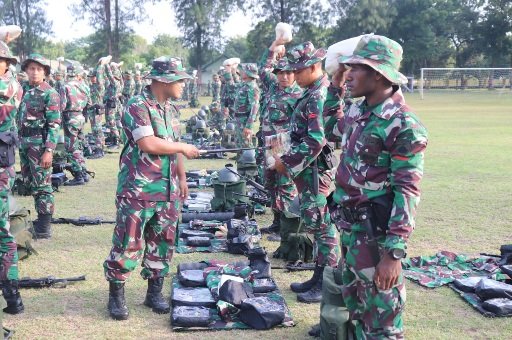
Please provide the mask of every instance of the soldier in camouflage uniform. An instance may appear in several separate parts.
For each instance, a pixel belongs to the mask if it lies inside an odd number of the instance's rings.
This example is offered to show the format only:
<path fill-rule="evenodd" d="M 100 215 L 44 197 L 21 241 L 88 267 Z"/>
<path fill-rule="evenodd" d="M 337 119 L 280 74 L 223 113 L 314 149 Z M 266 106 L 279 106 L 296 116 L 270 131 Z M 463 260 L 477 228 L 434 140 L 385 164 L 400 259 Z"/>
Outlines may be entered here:
<path fill-rule="evenodd" d="M 288 63 L 287 58 L 281 58 L 277 61 L 280 56 L 274 52 L 275 47 L 279 45 L 275 42 L 264 53 L 259 64 L 259 74 L 263 90 L 263 94 L 260 109 L 260 130 L 263 141 L 265 137 L 282 133 L 287 133 L 290 129 L 290 120 L 296 103 L 298 99 L 302 94 L 302 90 L 295 82 L 293 72 L 284 70 Z M 272 208 L 274 215 L 274 220 L 271 226 L 267 228 L 262 228 L 262 232 L 274 233 L 279 234 L 280 230 L 280 219 L 289 219 L 283 213 L 290 211 L 290 206 L 297 194 L 297 189 L 292 179 L 288 173 L 284 174 L 278 174 L 275 170 L 271 170 L 263 166 L 264 172 L 263 176 L 266 188 L 271 192 Z M 279 237 L 271 235 L 273 240 L 279 241 Z M 283 240 L 287 242 L 287 235 L 283 235 Z M 264 154 L 265 150 L 258 150 Z M 258 158 L 265 160 L 264 156 Z M 280 256 L 277 252 L 275 256 Z"/>
<path fill-rule="evenodd" d="M 103 99 L 105 91 L 104 82 L 104 68 L 102 65 L 98 65 L 88 76 L 90 80 L 91 100 L 91 104 L 88 109 L 89 113 L 88 113 L 91 123 L 92 132 L 95 140 L 96 149 L 91 158 L 100 158 L 104 156 L 104 152 L 103 152 L 105 141 L 102 126 L 102 119 L 104 112 L 104 108 Z"/>
<path fill-rule="evenodd" d="M 342 153 L 336 176 L 336 188 L 333 199 L 336 204 L 332 210 L 333 216 L 342 233 L 342 245 L 344 257 L 342 261 L 343 296 L 351 318 L 355 325 L 355 337 L 377 339 L 403 339 L 403 325 L 402 314 L 405 302 L 405 291 L 404 280 L 401 270 L 401 260 L 406 254 L 407 242 L 415 224 L 414 219 L 420 196 L 419 184 L 423 173 L 424 153 L 427 143 L 427 131 L 405 101 L 399 86 L 407 82 L 407 78 L 398 71 L 402 57 L 402 48 L 397 42 L 382 36 L 368 35 L 362 37 L 351 57 L 340 57 L 339 62 L 351 67 L 347 73 L 342 65 L 333 78 L 333 84 L 341 87 L 346 77 L 347 88 L 353 97 L 365 97 L 360 103 L 351 105 L 350 109 L 344 113 L 339 110 L 326 116 L 326 129 L 329 138 L 342 140 Z"/>
<path fill-rule="evenodd" d="M 220 100 L 221 80 L 220 82 L 219 75 L 217 74 L 212 75 L 213 81 L 211 85 L 212 89 L 212 102 L 219 102 Z"/>
<path fill-rule="evenodd" d="M 135 70 L 134 83 L 134 91 L 133 95 L 140 95 L 142 91 L 143 83 L 141 77 L 140 71 L 138 69 L 136 72 Z"/>
<path fill-rule="evenodd" d="M 223 131 L 226 125 L 226 119 L 225 114 L 221 112 L 220 108 L 220 104 L 217 102 L 212 102 L 209 107 L 211 113 L 211 117 L 209 122 L 209 126 L 210 125 L 215 128 L 219 131 Z"/>
<path fill-rule="evenodd" d="M 236 75 L 238 65 L 226 65 L 222 76 L 224 81 L 222 88 L 221 95 L 221 108 L 224 113 L 228 116 L 234 117 L 234 103 L 237 93 L 237 89 L 239 85 L 238 78 Z"/>
<path fill-rule="evenodd" d="M 127 103 L 130 98 L 134 95 L 135 84 L 133 78 L 132 71 L 128 70 L 124 72 L 124 85 L 122 90 L 122 94 L 124 98 L 124 103 Z"/>
<path fill-rule="evenodd" d="M 2 142 L 2 152 L 8 144 L 13 156 L 11 160 L 2 160 L 0 164 L 0 282 L 3 295 L 7 303 L 7 307 L 2 310 L 5 312 L 11 314 L 21 313 L 24 309 L 23 303 L 20 295 L 18 291 L 18 259 L 17 246 L 14 236 L 10 233 L 9 212 L 9 194 L 15 178 L 14 160 L 14 148 L 16 147 L 17 131 L 16 121 L 18 109 L 23 93 L 21 86 L 17 81 L 13 73 L 9 69 L 9 65 L 17 65 L 17 60 L 11 53 L 8 47 L 4 42 L 0 42 L 0 139 Z"/>
<path fill-rule="evenodd" d="M 257 64 L 241 64 L 242 76 L 242 83 L 237 88 L 237 94 L 234 103 L 234 116 L 237 129 L 237 147 L 251 146 L 253 133 L 252 129 L 254 124 L 258 119 L 260 92 L 256 79 L 259 79 Z"/>
<path fill-rule="evenodd" d="M 53 153 L 57 144 L 61 121 L 60 104 L 60 96 L 44 79 L 50 72 L 50 64 L 41 54 L 30 54 L 20 68 L 28 74 L 30 86 L 28 90 L 24 95 L 20 107 L 19 129 L 20 141 L 20 159 L 22 175 L 30 185 L 30 189 L 34 197 L 35 207 L 38 217 L 33 223 L 34 227 L 34 238 L 51 238 L 51 220 L 55 207 L 51 178 Z"/>
<path fill-rule="evenodd" d="M 196 76 L 196 70 L 194 70 L 191 79 L 188 84 L 188 90 L 189 96 L 190 102 L 189 100 L 189 105 L 191 108 L 195 108 L 199 107 L 198 94 L 198 84 L 197 82 L 198 80 Z"/>
<path fill-rule="evenodd" d="M 85 119 L 83 113 L 84 108 L 88 105 L 89 99 L 87 91 L 79 80 L 76 79 L 78 71 L 75 66 L 71 65 L 67 69 L 68 80 L 64 87 L 63 93 L 61 96 L 61 107 L 63 108 L 62 117 L 62 126 L 64 131 L 66 151 L 68 155 L 68 160 L 71 165 L 71 172 L 74 178 L 64 184 L 71 186 L 84 185 L 86 180 L 87 175 L 85 165 L 85 161 L 80 144 L 79 134 L 83 134 Z"/>
<path fill-rule="evenodd" d="M 152 80 L 151 84 L 144 89 L 142 94 L 131 98 L 123 116 L 123 125 L 126 136 L 126 143 L 121 154 L 116 197 L 117 219 L 112 241 L 113 246 L 104 264 L 105 275 L 110 284 L 110 291 L 108 307 L 111 317 L 118 320 L 126 320 L 129 314 L 124 297 L 124 284 L 142 257 L 143 269 L 141 274 L 144 279 L 148 279 L 148 289 L 144 305 L 151 307 L 155 313 L 169 313 L 170 307 L 161 294 L 164 277 L 168 275 L 175 242 L 175 233 L 180 204 L 188 195 L 188 191 L 184 166 L 184 156 L 190 158 L 199 156 L 199 150 L 194 146 L 178 142 L 180 126 L 178 109 L 170 102 L 181 96 L 185 82 L 190 76 L 185 72 L 180 59 L 171 57 L 161 57 L 153 61 L 151 73 L 146 77 Z"/>
<path fill-rule="evenodd" d="M 292 283 L 291 290 L 298 293 L 298 300 L 302 302 L 320 302 L 321 298 L 322 277 L 325 266 L 336 267 L 340 256 L 339 239 L 339 234 L 331 221 L 327 205 L 327 197 L 330 193 L 330 188 L 333 178 L 334 165 L 329 161 L 330 155 L 324 133 L 324 123 L 322 115 L 329 83 L 321 68 L 321 62 L 325 57 L 326 52 L 322 49 L 315 49 L 311 42 L 306 42 L 293 48 L 286 54 L 289 63 L 285 70 L 293 70 L 296 82 L 305 90 L 297 102 L 291 120 L 291 150 L 280 157 L 276 157 L 275 167 L 278 173 L 284 174 L 289 173 L 294 180 L 298 190 L 300 201 L 301 221 L 305 226 L 307 232 L 314 234 L 316 251 L 316 265 L 313 277 L 304 283 Z"/>
<path fill-rule="evenodd" d="M 117 121 L 120 117 L 122 108 L 120 98 L 122 95 L 121 74 L 118 68 L 110 65 L 107 61 L 103 61 L 100 63 L 104 63 L 104 71 L 109 83 L 105 93 L 105 117 L 107 126 L 109 130 L 109 134 L 112 144 L 108 146 L 115 148 L 119 146 L 120 140 L 120 130 Z"/>

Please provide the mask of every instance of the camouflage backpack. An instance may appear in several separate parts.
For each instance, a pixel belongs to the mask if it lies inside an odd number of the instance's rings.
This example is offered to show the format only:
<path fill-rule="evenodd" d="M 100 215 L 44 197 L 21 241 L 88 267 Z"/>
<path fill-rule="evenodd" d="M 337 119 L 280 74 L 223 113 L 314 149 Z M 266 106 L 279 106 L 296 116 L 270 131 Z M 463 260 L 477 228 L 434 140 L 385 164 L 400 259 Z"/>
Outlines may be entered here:
<path fill-rule="evenodd" d="M 19 260 L 23 260 L 32 254 L 38 254 L 31 245 L 32 237 L 32 233 L 29 231 L 32 227 L 32 222 L 30 218 L 30 211 L 25 208 L 18 208 L 12 212 L 11 212 L 9 217 L 10 223 L 10 232 L 13 236 L 17 244 L 17 248 L 18 256 Z"/>
<path fill-rule="evenodd" d="M 311 262 L 313 258 L 313 249 L 314 239 L 313 235 L 306 233 L 304 225 L 300 223 L 300 217 L 284 216 L 282 214 L 280 220 L 280 231 L 281 241 L 279 247 L 274 254 L 273 257 L 277 258 L 281 258 L 288 262 L 292 262 L 294 263 L 299 261 L 304 263 Z"/>

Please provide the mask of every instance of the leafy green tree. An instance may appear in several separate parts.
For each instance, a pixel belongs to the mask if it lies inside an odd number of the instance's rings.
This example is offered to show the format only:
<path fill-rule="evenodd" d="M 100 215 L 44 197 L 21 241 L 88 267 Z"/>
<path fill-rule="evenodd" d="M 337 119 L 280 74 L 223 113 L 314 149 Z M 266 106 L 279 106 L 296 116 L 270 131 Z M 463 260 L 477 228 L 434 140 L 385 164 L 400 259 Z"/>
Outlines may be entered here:
<path fill-rule="evenodd" d="M 255 62 L 256 61 L 253 56 L 249 53 L 249 45 L 247 37 L 239 37 L 241 36 L 230 39 L 224 47 L 224 54 L 229 57 L 240 57 L 242 60 L 242 62 L 251 61 Z"/>
<path fill-rule="evenodd" d="M 183 46 L 183 42 L 181 38 L 174 37 L 167 34 L 161 34 L 156 37 L 151 45 L 149 45 L 146 52 L 142 54 L 143 60 L 144 58 L 146 64 L 150 65 L 153 59 L 161 56 L 168 55 L 179 57 L 186 62 L 189 56 L 189 50 Z"/>

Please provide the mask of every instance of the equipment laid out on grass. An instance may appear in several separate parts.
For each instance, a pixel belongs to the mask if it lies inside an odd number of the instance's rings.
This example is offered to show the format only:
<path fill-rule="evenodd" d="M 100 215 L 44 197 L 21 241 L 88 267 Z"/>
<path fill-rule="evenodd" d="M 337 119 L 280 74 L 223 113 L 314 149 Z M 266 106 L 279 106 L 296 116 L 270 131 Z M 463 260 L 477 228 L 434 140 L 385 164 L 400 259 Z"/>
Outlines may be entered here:
<path fill-rule="evenodd" d="M 198 330 L 247 329 L 255 329 L 262 330 L 277 327 L 290 327 L 295 325 L 284 299 L 271 275 L 270 265 L 265 251 L 260 247 L 248 253 L 249 261 L 242 261 L 231 263 L 213 260 L 191 263 L 178 264 L 177 275 L 173 277 L 171 297 L 172 306 L 171 315 L 171 327 L 176 331 Z"/>
<path fill-rule="evenodd" d="M 95 225 L 108 224 L 114 224 L 117 222 L 114 220 L 107 220 L 100 217 L 86 217 L 82 216 L 76 219 L 70 218 L 65 218 L 63 217 L 52 219 L 51 223 L 54 224 L 71 224 L 77 226 Z"/>
<path fill-rule="evenodd" d="M 425 287 L 434 288 L 447 285 L 459 294 L 466 301 L 485 316 L 491 317 L 502 316 L 512 316 L 512 245 L 503 245 L 501 249 L 501 256 L 492 256 L 482 255 L 472 257 L 447 251 L 442 251 L 433 256 L 420 256 L 402 260 L 402 265 L 405 277 Z"/>
<path fill-rule="evenodd" d="M 41 278 L 32 278 L 28 277 L 22 278 L 18 281 L 19 285 L 19 288 L 46 288 L 50 287 L 65 288 L 69 283 L 73 282 L 84 281 L 86 280 L 85 275 L 67 278 L 57 278 L 53 276 L 49 276 Z"/>

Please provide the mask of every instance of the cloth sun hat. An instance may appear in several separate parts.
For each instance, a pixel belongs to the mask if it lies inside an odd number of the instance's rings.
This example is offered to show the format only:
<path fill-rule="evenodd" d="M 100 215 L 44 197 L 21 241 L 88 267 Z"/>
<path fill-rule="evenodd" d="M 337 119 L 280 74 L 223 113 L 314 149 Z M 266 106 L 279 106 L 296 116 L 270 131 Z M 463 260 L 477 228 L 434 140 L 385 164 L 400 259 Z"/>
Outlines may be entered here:
<path fill-rule="evenodd" d="M 281 71 L 286 71 L 286 69 L 289 63 L 287 57 L 283 57 L 277 61 L 277 63 L 273 70 L 274 75 L 275 74 Z"/>
<path fill-rule="evenodd" d="M 37 53 L 32 53 L 31 55 L 30 53 L 26 60 L 22 63 L 21 68 L 22 71 L 26 71 L 26 67 L 27 67 L 29 63 L 34 62 L 38 63 L 44 67 L 46 76 L 50 74 L 51 69 L 50 64 L 47 59 L 42 56 L 41 54 Z"/>
<path fill-rule="evenodd" d="M 284 70 L 285 71 L 291 71 L 300 70 L 308 67 L 322 61 L 326 56 L 326 50 L 322 48 L 315 49 L 313 43 L 309 41 L 293 47 L 287 51 L 286 56 L 288 60 L 288 64 Z"/>
<path fill-rule="evenodd" d="M 16 57 L 13 56 L 8 46 L 2 41 L 0 41 L 0 58 L 8 60 L 11 65 L 16 65 L 18 61 L 17 61 Z"/>
<path fill-rule="evenodd" d="M 353 54 L 350 56 L 341 56 L 338 58 L 338 62 L 344 64 L 364 64 L 369 66 L 389 80 L 392 84 L 399 85 L 405 84 L 409 81 L 403 74 L 398 71 L 399 69 L 402 58 L 403 51 L 401 45 L 395 41 L 383 36 L 369 34 L 362 37 L 354 50 Z"/>
<path fill-rule="evenodd" d="M 149 79 L 153 79 L 162 82 L 166 83 L 170 83 L 178 81 L 184 79 L 192 79 L 192 77 L 186 73 L 185 69 L 180 58 L 167 56 L 163 56 L 156 59 L 152 61 L 152 68 L 149 74 L 144 78 Z"/>
<path fill-rule="evenodd" d="M 256 64 L 254 63 L 242 63 L 244 64 L 240 64 L 240 67 L 243 72 L 247 74 L 247 76 L 251 77 L 252 78 L 259 79 L 258 70 L 258 68 Z"/>

